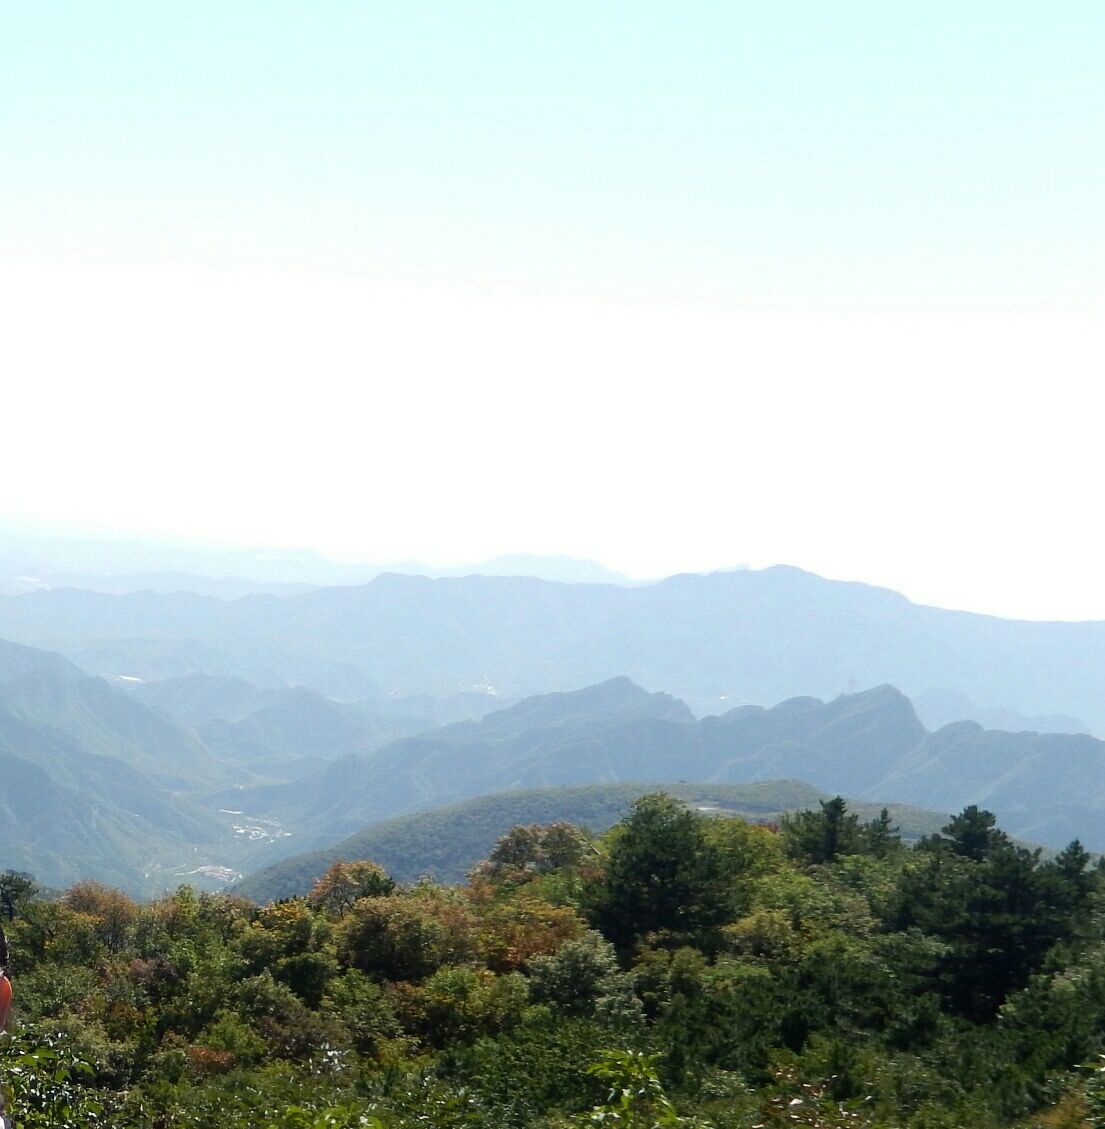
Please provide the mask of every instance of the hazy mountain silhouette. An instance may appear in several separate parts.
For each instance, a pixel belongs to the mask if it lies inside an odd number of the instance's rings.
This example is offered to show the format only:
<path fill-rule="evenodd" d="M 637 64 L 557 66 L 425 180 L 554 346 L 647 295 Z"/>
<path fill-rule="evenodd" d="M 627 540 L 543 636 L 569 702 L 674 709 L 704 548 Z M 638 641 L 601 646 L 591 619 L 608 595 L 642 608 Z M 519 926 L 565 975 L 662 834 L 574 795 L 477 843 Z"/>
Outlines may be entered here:
<path fill-rule="evenodd" d="M 219 759 L 232 762 L 251 776 L 272 779 L 297 779 L 321 767 L 323 763 L 351 753 L 368 751 L 398 738 L 461 720 L 476 719 L 509 703 L 485 694 L 470 693 L 442 699 L 425 696 L 406 698 L 377 697 L 359 702 L 338 702 L 301 685 L 262 689 L 243 679 L 194 674 L 178 678 L 122 684 L 130 696 L 187 724 Z"/>
<path fill-rule="evenodd" d="M 0 641 L 0 711 L 32 730 L 67 740 L 91 755 L 112 757 L 158 778 L 173 788 L 196 787 L 203 782 L 216 783 L 224 776 L 214 756 L 190 730 L 117 691 L 100 678 L 91 677 L 61 657 Z M 20 755 L 33 756 L 34 741 L 17 751 Z"/>
<path fill-rule="evenodd" d="M 431 728 L 443 721 L 479 716 L 502 702 L 474 693 L 447 700 L 385 698 L 362 703 L 339 704 L 303 687 L 260 688 L 244 680 L 198 675 L 143 684 L 116 685 L 88 675 L 59 655 L 0 640 L 0 866 L 29 870 L 48 883 L 60 885 L 89 876 L 141 893 L 153 893 L 182 881 L 205 882 L 200 866 L 233 867 L 245 861 L 268 836 L 280 833 L 275 825 L 242 828 L 236 812 L 198 803 L 197 796 L 234 783 L 297 779 L 345 754 L 369 751 L 400 736 Z"/>
<path fill-rule="evenodd" d="M 32 871 L 44 882 L 61 885 L 82 877 L 93 877 L 137 890 L 161 888 L 169 880 L 146 882 L 149 872 L 180 863 L 198 864 L 197 852 L 229 837 L 225 822 L 177 792 L 221 779 L 219 765 L 193 733 L 83 673 L 63 658 L 0 641 L 0 866 Z"/>
<path fill-rule="evenodd" d="M 1089 727 L 1079 719 L 1060 714 L 1027 716 L 1009 708 L 981 708 L 964 695 L 950 690 L 933 689 L 913 696 L 912 700 L 919 717 L 930 730 L 960 721 L 974 721 L 988 729 L 999 729 L 1013 732 L 1030 731 L 1052 733 L 1089 733 Z"/>
<path fill-rule="evenodd" d="M 322 586 L 363 584 L 386 572 L 437 577 L 477 575 L 534 577 L 553 581 L 628 584 L 628 578 L 596 562 L 559 555 L 514 554 L 453 567 L 432 567 L 416 561 L 381 563 L 338 563 L 312 551 L 251 550 L 224 550 L 150 542 L 62 537 L 9 528 L 0 530 L 0 596 L 69 587 L 114 594 L 145 592 L 203 594 L 225 599 L 262 594 L 289 596 Z"/>
<path fill-rule="evenodd" d="M 383 693 L 444 695 L 488 687 L 510 697 L 567 689 L 626 674 L 641 685 L 669 690 L 701 714 L 717 712 L 740 700 L 768 704 L 801 694 L 827 698 L 849 690 L 887 682 L 914 696 L 937 688 L 964 696 L 979 710 L 1013 710 L 1027 718 L 1061 714 L 1105 733 L 1105 622 L 1065 623 L 1022 622 L 919 606 L 886 589 L 826 580 L 789 567 L 677 577 L 642 587 L 554 583 L 515 577 L 428 578 L 387 574 L 361 586 L 323 588 L 290 598 L 254 596 L 228 601 L 188 594 L 144 593 L 120 596 L 61 590 L 0 599 L 0 635 L 68 654 L 94 673 L 148 677 L 198 672 L 245 677 L 256 684 L 304 684 L 334 699 L 359 700 Z"/>
<path fill-rule="evenodd" d="M 235 791 L 235 803 L 258 815 L 272 814 L 296 830 L 295 836 L 272 850 L 322 845 L 385 818 L 499 791 L 613 782 L 741 783 L 783 779 L 801 780 L 821 790 L 951 812 L 973 802 L 991 809 L 1012 833 L 1059 847 L 1077 835 L 1094 848 L 1105 848 L 1105 743 L 1085 735 L 988 732 L 972 722 L 959 723 L 931 733 L 922 725 L 907 698 L 889 685 L 827 701 L 807 697 L 788 700 L 771 709 L 747 706 L 696 721 L 682 703 L 664 694 L 649 694 L 624 678 L 575 692 L 539 696 L 475 722 L 449 726 L 388 744 L 369 754 L 345 757 L 297 783 Z"/>
<path fill-rule="evenodd" d="M 182 865 L 206 862 L 240 868 L 250 861 L 329 844 L 382 819 L 496 792 L 600 784 L 733 784 L 796 779 L 822 791 L 951 812 L 970 802 L 989 807 L 1014 834 L 1059 846 L 1077 835 L 1093 848 L 1105 848 L 1105 743 L 1086 735 L 991 731 L 966 721 L 929 732 L 903 694 L 888 685 L 826 701 L 804 695 L 772 707 L 744 706 L 698 720 L 677 697 L 646 691 L 626 677 L 504 704 L 489 695 L 469 692 L 449 699 L 386 697 L 342 703 L 304 687 L 260 687 L 241 679 L 195 675 L 120 688 L 86 674 L 60 655 L 0 642 L 0 809 L 6 814 L 0 860 L 34 871 L 47 881 L 65 882 L 82 873 L 146 891 L 168 883 Z"/>

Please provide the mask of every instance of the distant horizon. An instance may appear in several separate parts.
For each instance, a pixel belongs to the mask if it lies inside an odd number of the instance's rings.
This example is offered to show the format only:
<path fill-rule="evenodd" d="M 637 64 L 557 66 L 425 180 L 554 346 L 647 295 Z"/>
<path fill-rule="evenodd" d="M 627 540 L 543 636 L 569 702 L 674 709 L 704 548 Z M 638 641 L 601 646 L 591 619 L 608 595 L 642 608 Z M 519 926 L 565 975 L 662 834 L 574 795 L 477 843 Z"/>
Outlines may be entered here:
<path fill-rule="evenodd" d="M 78 530 L 50 520 L 13 521 L 9 515 L 0 514 L 0 576 L 2 580 L 4 539 L 29 534 L 62 545 L 97 545 L 154 549 L 192 555 L 215 554 L 274 563 L 308 561 L 350 569 L 377 570 L 377 574 L 456 573 L 511 561 L 542 563 L 561 562 L 597 568 L 612 575 L 610 580 L 594 579 L 569 580 L 536 576 L 551 583 L 623 583 L 636 586 L 655 584 L 683 575 L 705 576 L 743 571 L 760 572 L 774 568 L 794 569 L 833 583 L 854 584 L 891 591 L 914 604 L 946 611 L 1028 622 L 1102 622 L 1105 616 L 1057 617 L 1009 614 L 971 607 L 937 603 L 916 597 L 899 587 L 861 576 L 847 575 L 836 576 L 795 561 L 753 560 L 700 568 L 689 567 L 652 575 L 614 567 L 596 557 L 550 552 L 505 551 L 478 560 L 390 558 L 371 559 L 333 555 L 312 546 L 281 546 L 199 539 L 187 540 L 165 534 L 149 535 L 85 526 Z M 116 569 L 72 569 L 76 572 L 120 577 L 172 573 L 210 579 L 249 581 L 249 577 L 228 573 L 195 572 L 184 559 L 175 567 Z M 375 575 L 359 580 L 303 583 L 305 587 L 339 587 L 373 582 Z M 521 572 L 497 574 L 523 576 L 532 575 Z M 431 575 L 430 579 L 450 578 Z"/>

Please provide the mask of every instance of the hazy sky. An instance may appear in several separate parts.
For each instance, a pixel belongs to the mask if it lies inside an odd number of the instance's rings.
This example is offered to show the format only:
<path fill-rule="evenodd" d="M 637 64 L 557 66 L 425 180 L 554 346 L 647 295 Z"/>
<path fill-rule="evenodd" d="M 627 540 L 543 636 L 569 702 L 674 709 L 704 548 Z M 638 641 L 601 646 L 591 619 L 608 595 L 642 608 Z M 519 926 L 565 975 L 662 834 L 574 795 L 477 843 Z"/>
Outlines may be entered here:
<path fill-rule="evenodd" d="M 1105 5 L 1088 3 L 489 4 L 279 3 L 37 3 L 6 10 L 0 44 L 0 513 L 215 542 L 311 547 L 342 557 L 458 562 L 519 550 L 590 556 L 637 576 L 775 560 L 897 587 L 918 600 L 1016 615 L 1105 618 L 1105 534 L 1102 529 Z"/>

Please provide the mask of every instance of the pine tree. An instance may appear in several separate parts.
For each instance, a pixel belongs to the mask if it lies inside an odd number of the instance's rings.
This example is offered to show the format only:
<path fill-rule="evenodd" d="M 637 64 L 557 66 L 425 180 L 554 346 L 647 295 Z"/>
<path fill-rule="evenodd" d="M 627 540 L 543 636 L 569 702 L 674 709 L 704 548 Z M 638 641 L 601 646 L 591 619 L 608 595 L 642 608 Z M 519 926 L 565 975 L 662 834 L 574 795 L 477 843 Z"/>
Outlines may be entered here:
<path fill-rule="evenodd" d="M 861 832 L 864 852 L 878 858 L 884 858 L 891 854 L 901 846 L 900 829 L 892 824 L 887 808 L 884 807 L 877 818 L 863 825 Z"/>
<path fill-rule="evenodd" d="M 1007 835 L 996 828 L 996 819 L 992 812 L 979 809 L 976 805 L 970 805 L 950 821 L 942 830 L 953 851 L 962 857 L 977 861 L 981 861 L 996 851 L 1011 846 Z"/>
<path fill-rule="evenodd" d="M 861 845 L 861 835 L 857 816 L 848 812 L 845 800 L 839 795 L 830 800 L 821 802 L 819 811 L 802 811 L 784 817 L 782 827 L 789 851 L 792 856 L 805 858 L 816 865 L 828 863 L 843 855 L 858 853 Z"/>

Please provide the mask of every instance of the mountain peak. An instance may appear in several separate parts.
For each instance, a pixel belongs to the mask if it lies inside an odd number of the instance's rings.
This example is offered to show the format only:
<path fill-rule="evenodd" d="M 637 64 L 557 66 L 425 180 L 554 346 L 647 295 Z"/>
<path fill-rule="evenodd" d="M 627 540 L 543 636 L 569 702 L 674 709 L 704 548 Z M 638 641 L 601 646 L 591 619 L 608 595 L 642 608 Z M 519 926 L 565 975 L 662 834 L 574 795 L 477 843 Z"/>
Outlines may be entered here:
<path fill-rule="evenodd" d="M 529 697 L 504 710 L 487 716 L 485 723 L 514 724 L 523 719 L 542 724 L 552 724 L 576 718 L 632 713 L 692 720 L 693 716 L 685 704 L 665 693 L 650 693 L 625 676 L 618 676 L 576 690 L 556 692 Z"/>

